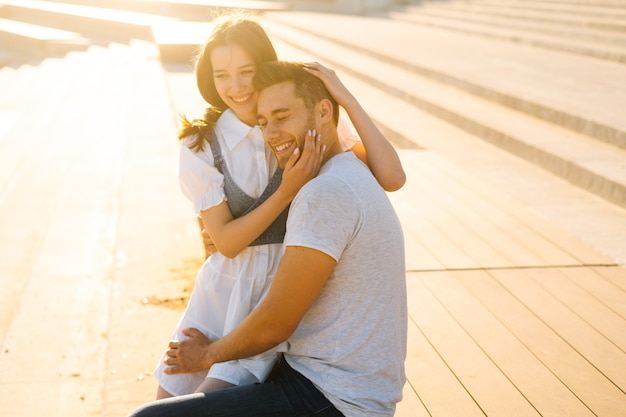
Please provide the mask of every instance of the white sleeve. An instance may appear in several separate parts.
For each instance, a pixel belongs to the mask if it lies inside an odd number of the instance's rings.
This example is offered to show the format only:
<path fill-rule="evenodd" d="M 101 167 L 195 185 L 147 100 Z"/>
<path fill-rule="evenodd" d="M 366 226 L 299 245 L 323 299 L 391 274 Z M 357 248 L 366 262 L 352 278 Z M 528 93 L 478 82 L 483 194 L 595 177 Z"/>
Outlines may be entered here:
<path fill-rule="evenodd" d="M 179 163 L 179 181 L 183 193 L 192 203 L 197 215 L 201 211 L 217 205 L 226 199 L 224 191 L 224 180 L 223 176 L 214 166 L 213 157 L 208 144 L 206 144 L 205 152 L 195 152 L 188 147 L 188 141 L 184 140 L 181 144 L 180 148 Z"/>
<path fill-rule="evenodd" d="M 351 123 L 347 118 L 342 115 L 339 116 L 337 130 L 340 144 L 343 151 L 346 151 L 352 148 L 357 141 L 361 141 L 359 137 Z"/>

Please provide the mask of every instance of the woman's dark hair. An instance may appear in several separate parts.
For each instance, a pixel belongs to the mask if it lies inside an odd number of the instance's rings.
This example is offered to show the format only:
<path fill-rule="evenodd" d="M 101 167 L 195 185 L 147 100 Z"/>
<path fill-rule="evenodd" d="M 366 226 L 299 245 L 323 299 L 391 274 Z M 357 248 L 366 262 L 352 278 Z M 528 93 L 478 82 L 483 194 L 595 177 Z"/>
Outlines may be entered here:
<path fill-rule="evenodd" d="M 204 99 L 210 106 L 205 111 L 203 119 L 196 119 L 191 121 L 182 115 L 182 126 L 178 134 L 179 139 L 191 136 L 196 137 L 189 147 L 197 152 L 204 150 L 205 141 L 211 140 L 212 133 L 219 116 L 228 108 L 217 92 L 213 78 L 213 69 L 211 61 L 211 52 L 218 47 L 236 44 L 244 49 L 257 67 L 266 62 L 277 60 L 277 55 L 272 44 L 263 28 L 255 21 L 245 14 L 238 13 L 224 16 L 215 20 L 215 25 L 211 34 L 196 56 L 195 72 L 197 85 L 200 93 Z"/>

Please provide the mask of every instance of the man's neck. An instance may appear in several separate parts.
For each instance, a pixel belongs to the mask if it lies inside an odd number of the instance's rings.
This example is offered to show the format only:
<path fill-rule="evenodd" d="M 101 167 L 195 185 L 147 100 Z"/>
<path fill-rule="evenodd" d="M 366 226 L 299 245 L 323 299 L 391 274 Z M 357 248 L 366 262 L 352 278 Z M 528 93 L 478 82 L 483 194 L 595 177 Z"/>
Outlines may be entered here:
<path fill-rule="evenodd" d="M 334 134 L 330 134 L 329 139 L 324 141 L 324 136 L 322 136 L 323 143 L 326 145 L 326 148 L 323 159 L 322 164 L 323 165 L 335 156 L 343 152 L 341 148 L 338 136 L 335 130 Z"/>

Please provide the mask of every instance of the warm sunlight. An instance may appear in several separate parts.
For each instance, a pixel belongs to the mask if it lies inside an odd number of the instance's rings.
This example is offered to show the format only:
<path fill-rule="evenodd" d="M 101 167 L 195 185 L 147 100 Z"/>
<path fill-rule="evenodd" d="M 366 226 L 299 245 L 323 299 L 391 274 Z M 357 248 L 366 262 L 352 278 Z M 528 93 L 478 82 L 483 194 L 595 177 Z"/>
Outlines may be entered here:
<path fill-rule="evenodd" d="M 63 416 L 127 417 L 156 398 L 175 394 L 185 406 L 195 401 L 181 395 L 199 390 L 222 400 L 227 384 L 238 394 L 269 388 L 267 376 L 296 378 L 320 402 L 310 405 L 350 416 L 400 417 L 623 416 L 626 403 L 626 0 L 0 0 L 0 417 Z M 261 84 L 280 74 L 275 59 L 307 62 L 303 98 L 327 97 L 309 108 L 299 105 L 262 128 L 257 125 L 259 109 L 273 108 L 262 100 L 301 104 L 293 88 L 269 95 Z M 328 93 L 340 104 L 340 127 L 325 125 L 321 103 L 330 103 Z M 276 399 L 274 392 L 257 401 L 233 400 L 247 417 Z M 186 360 L 199 371 L 168 375 Z M 278 171 L 274 150 L 293 163 Z M 337 152 L 323 152 L 326 139 L 341 146 Z M 342 373 L 344 385 L 322 377 Z M 326 134 L 313 141 L 312 125 Z M 342 151 L 357 151 L 365 163 Z M 400 185 L 386 187 L 385 175 Z"/>

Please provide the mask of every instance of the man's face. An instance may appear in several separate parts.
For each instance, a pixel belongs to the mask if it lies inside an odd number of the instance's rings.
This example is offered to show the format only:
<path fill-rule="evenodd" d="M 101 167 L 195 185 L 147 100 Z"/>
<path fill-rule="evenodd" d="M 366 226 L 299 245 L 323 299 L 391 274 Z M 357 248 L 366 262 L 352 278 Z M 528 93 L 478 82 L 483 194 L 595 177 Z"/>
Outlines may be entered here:
<path fill-rule="evenodd" d="M 292 81 L 286 81 L 269 87 L 260 92 L 258 103 L 258 121 L 262 130 L 266 144 L 274 151 L 280 167 L 284 168 L 289 158 L 297 147 L 302 151 L 307 130 L 316 128 L 313 116 L 306 107 L 303 99 L 296 97 L 294 91 L 294 85 Z"/>

